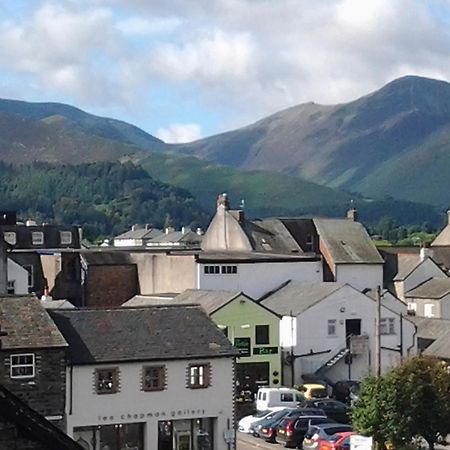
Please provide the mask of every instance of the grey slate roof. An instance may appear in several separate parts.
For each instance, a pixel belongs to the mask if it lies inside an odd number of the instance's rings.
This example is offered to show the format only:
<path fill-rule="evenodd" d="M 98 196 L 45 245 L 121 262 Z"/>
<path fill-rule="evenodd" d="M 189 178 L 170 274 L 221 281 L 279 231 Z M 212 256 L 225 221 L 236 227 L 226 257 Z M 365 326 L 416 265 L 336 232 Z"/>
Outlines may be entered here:
<path fill-rule="evenodd" d="M 260 303 L 269 309 L 282 316 L 292 315 L 297 316 L 308 309 L 315 304 L 337 291 L 341 289 L 343 285 L 332 282 L 326 282 L 304 283 L 290 281 L 274 292 L 269 294 L 261 299 Z"/>
<path fill-rule="evenodd" d="M 24 296 L 18 297 L 13 296 L 0 298 L 0 329 L 8 334 L 1 338 L 3 349 L 26 349 L 47 348 L 66 347 L 67 343 L 47 312 L 36 297 L 30 296 Z"/>
<path fill-rule="evenodd" d="M 377 264 L 382 264 L 383 260 L 363 225 L 348 219 L 326 219 L 314 218 L 313 220 L 320 238 L 324 243 L 334 263 L 341 264 L 349 263 L 354 264 L 362 263 Z"/>
<path fill-rule="evenodd" d="M 397 281 L 401 281 L 408 277 L 418 265 L 422 262 L 419 254 L 397 254 L 397 273 L 392 280 Z"/>
<path fill-rule="evenodd" d="M 176 303 L 173 300 L 177 294 L 173 294 L 169 295 L 136 295 L 129 300 L 123 303 L 121 307 L 138 307 L 147 306 L 168 305 L 172 305 Z"/>
<path fill-rule="evenodd" d="M 198 262 L 209 263 L 218 262 L 216 263 L 231 262 L 239 263 L 254 262 L 282 262 L 305 261 L 319 261 L 321 256 L 304 254 L 278 254 L 267 252 L 251 252 L 229 251 L 201 251 L 197 258 Z"/>
<path fill-rule="evenodd" d="M 149 241 L 147 245 L 151 246 L 155 244 L 158 245 L 162 245 L 166 244 L 168 245 L 177 243 L 181 244 L 192 245 L 196 245 L 200 246 L 202 240 L 202 236 L 190 230 L 184 233 L 181 231 L 175 231 L 168 233 L 162 233 Z"/>
<path fill-rule="evenodd" d="M 153 228 L 149 229 L 143 228 L 137 228 L 128 231 L 119 235 L 114 238 L 115 240 L 136 239 L 152 239 L 164 233 L 163 231 L 158 229 Z"/>
<path fill-rule="evenodd" d="M 247 298 L 249 298 L 240 292 L 222 291 L 200 290 L 188 289 L 174 298 L 174 302 L 179 303 L 191 303 L 199 304 L 209 315 L 236 298 L 241 295 Z"/>
<path fill-rule="evenodd" d="M 199 306 L 153 306 L 153 307 L 86 310 L 56 310 L 49 312 L 69 344 L 69 356 L 72 363 L 76 365 L 100 363 L 203 358 L 236 356 L 237 352 L 225 336 Z"/>
<path fill-rule="evenodd" d="M 445 334 L 450 330 L 450 320 L 443 319 L 437 318 L 431 318 L 412 316 L 408 316 L 408 319 L 414 323 L 417 327 L 417 336 L 424 339 L 430 339 L 435 340 L 439 338 Z"/>
<path fill-rule="evenodd" d="M 405 295 L 405 297 L 410 298 L 415 298 L 434 299 L 438 300 L 444 297 L 450 293 L 450 278 L 431 278 L 420 285 L 409 291 Z"/>
<path fill-rule="evenodd" d="M 423 353 L 427 355 L 434 356 L 439 358 L 450 359 L 450 330 L 448 330 L 440 336 L 429 346 L 425 349 Z"/>
<path fill-rule="evenodd" d="M 91 265 L 128 265 L 135 263 L 132 261 L 129 253 L 125 251 L 121 251 L 117 250 L 113 251 L 95 250 L 89 250 L 91 251 L 86 251 L 81 254 L 82 258 L 86 264 Z"/>

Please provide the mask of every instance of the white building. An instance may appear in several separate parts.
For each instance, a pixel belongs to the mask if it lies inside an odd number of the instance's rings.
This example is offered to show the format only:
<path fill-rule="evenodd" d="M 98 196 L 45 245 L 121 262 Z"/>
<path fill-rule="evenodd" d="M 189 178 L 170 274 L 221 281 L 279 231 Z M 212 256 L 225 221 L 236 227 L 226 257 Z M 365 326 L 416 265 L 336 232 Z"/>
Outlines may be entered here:
<path fill-rule="evenodd" d="M 181 450 L 185 449 L 226 450 L 235 448 L 233 429 L 234 413 L 234 372 L 236 351 L 225 336 L 198 306 L 181 306 L 177 305 L 103 310 L 57 310 L 50 313 L 69 344 L 70 365 L 67 370 L 67 394 L 66 411 L 67 433 L 87 449 L 99 450 L 109 448 Z"/>
<path fill-rule="evenodd" d="M 30 286 L 30 272 L 10 258 L 7 258 L 7 293 L 14 295 L 27 295 L 29 292 L 29 288 L 32 284 Z M 28 267 L 32 270 L 34 268 L 31 266 Z"/>
<path fill-rule="evenodd" d="M 260 301 L 263 305 L 282 316 L 280 331 L 281 346 L 285 348 L 285 360 L 289 367 L 285 378 L 294 375 L 294 383 L 301 383 L 309 379 L 326 379 L 334 382 L 343 379 L 361 379 L 370 373 L 374 373 L 376 349 L 375 341 L 376 331 L 375 321 L 377 308 L 376 301 L 351 286 L 330 282 L 326 283 L 290 283 Z M 388 307 L 381 300 L 381 369 L 384 371 L 399 364 L 402 357 L 416 354 L 415 325 L 406 317 L 406 305 L 403 306 L 403 314 L 399 313 L 400 304 L 393 310 L 392 298 L 387 298 Z"/>

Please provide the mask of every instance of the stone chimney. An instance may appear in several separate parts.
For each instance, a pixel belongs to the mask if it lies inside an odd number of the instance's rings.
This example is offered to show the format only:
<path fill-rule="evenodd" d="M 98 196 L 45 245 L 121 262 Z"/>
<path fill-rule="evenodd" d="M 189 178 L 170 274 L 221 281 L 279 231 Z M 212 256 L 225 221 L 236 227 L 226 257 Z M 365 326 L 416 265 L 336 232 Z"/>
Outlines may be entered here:
<path fill-rule="evenodd" d="M 242 210 L 229 210 L 229 213 L 240 223 L 244 221 L 245 217 L 244 211 Z"/>
<path fill-rule="evenodd" d="M 420 250 L 420 261 L 424 261 L 427 258 L 432 258 L 433 256 L 433 250 L 428 246 L 430 245 L 426 243 L 426 244 L 424 243 Z"/>
<path fill-rule="evenodd" d="M 351 220 L 355 222 L 359 221 L 358 220 L 358 213 L 356 208 L 352 207 L 347 211 L 347 216 L 346 214 L 347 219 Z"/>
<path fill-rule="evenodd" d="M 218 207 L 222 206 L 225 210 L 229 210 L 230 208 L 230 204 L 229 199 L 227 193 L 221 193 L 223 194 L 219 194 L 217 200 L 217 207 Z"/>

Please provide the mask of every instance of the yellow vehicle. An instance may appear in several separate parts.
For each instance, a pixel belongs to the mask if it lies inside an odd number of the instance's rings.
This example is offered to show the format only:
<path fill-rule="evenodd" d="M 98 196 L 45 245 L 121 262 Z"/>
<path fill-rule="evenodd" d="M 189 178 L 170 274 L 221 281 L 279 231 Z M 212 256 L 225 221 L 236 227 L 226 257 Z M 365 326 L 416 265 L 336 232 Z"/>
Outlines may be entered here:
<path fill-rule="evenodd" d="M 306 400 L 328 398 L 328 393 L 326 388 L 324 385 L 315 383 L 306 383 L 308 384 L 303 384 L 299 389 L 305 397 Z"/>

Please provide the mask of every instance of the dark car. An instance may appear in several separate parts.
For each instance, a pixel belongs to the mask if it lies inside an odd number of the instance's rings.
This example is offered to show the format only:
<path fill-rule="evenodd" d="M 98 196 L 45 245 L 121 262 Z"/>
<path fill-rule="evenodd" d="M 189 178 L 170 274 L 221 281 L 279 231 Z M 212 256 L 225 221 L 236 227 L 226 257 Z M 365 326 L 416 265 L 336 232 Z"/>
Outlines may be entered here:
<path fill-rule="evenodd" d="M 337 433 L 349 431 L 353 431 L 352 425 L 345 424 L 341 424 L 333 422 L 328 422 L 330 423 L 325 423 L 313 425 L 309 427 L 304 436 L 303 445 L 302 443 L 303 450 L 314 450 L 318 449 L 321 441 L 325 440 L 329 440 L 331 436 Z"/>
<path fill-rule="evenodd" d="M 282 410 L 276 411 L 262 419 L 256 421 L 251 424 L 249 430 L 250 434 L 256 437 L 260 437 L 260 429 L 265 425 L 274 421 L 278 422 L 293 410 L 293 408 L 286 408 Z"/>
<path fill-rule="evenodd" d="M 356 397 L 359 391 L 361 384 L 359 381 L 353 380 L 343 380 L 337 382 L 333 385 L 333 389 L 332 394 L 333 398 L 343 403 L 350 404 L 352 400 Z"/>
<path fill-rule="evenodd" d="M 282 444 L 286 447 L 293 448 L 297 447 L 301 448 L 301 447 L 305 434 L 311 425 L 326 423 L 329 423 L 330 419 L 324 416 L 302 416 L 295 418 L 284 418 L 276 428 L 276 442 Z"/>
<path fill-rule="evenodd" d="M 305 401 L 302 405 L 302 407 L 310 407 L 323 410 L 327 417 L 337 422 L 346 424 L 350 422 L 350 408 L 345 404 L 339 401 L 331 399 L 321 399 L 319 400 L 311 400 Z"/>
<path fill-rule="evenodd" d="M 260 422 L 257 426 L 257 431 L 258 435 L 267 442 L 275 443 L 276 429 L 280 423 L 289 413 L 291 409 L 290 408 L 285 410 L 277 412 L 279 413 L 271 419 L 267 419 Z"/>

